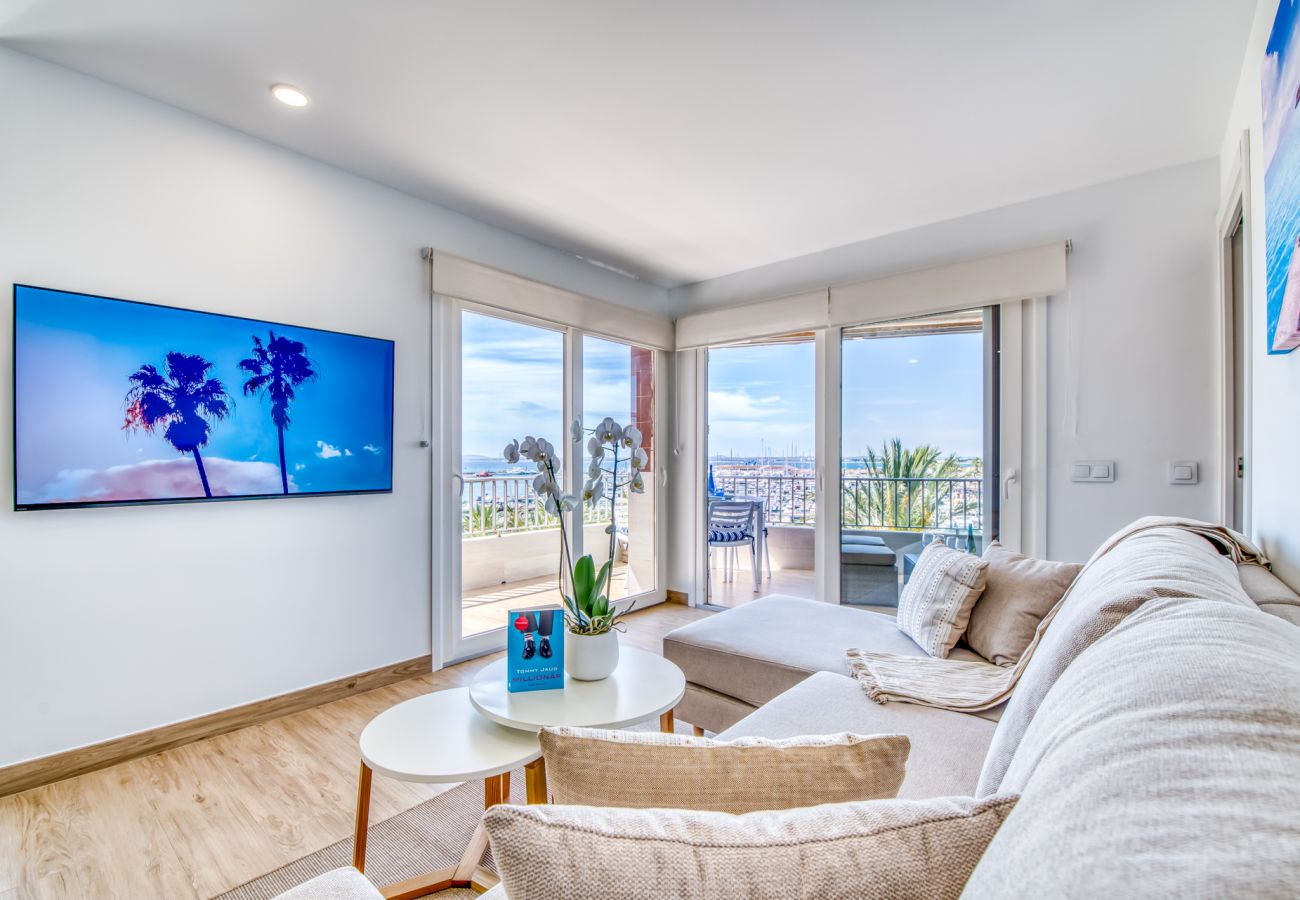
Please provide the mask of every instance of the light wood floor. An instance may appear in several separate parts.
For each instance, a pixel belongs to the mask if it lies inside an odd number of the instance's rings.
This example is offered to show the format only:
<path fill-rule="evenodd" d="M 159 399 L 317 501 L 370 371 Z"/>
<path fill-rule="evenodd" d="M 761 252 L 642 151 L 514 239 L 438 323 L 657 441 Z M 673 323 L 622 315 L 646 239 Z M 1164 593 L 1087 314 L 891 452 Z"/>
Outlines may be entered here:
<path fill-rule="evenodd" d="M 464 684 L 489 656 L 235 732 L 8 797 L 0 798 L 0 900 L 43 900 L 47 898 L 127 898 L 131 900 L 209 898 L 351 835 L 358 763 L 357 738 L 367 722 L 386 707 L 429 691 Z M 626 642 L 659 653 L 664 633 L 711 613 L 675 604 L 664 604 L 629 616 Z M 410 785 L 375 776 L 371 813 L 372 825 L 451 787 Z"/>
<path fill-rule="evenodd" d="M 755 592 L 753 579 L 750 570 L 744 568 L 735 575 L 733 581 L 723 582 L 723 568 L 717 567 L 712 574 L 710 604 L 731 608 L 771 594 L 784 594 L 811 599 L 815 598 L 814 572 L 810 569 L 774 569 L 770 578 L 763 571 L 759 591 Z"/>

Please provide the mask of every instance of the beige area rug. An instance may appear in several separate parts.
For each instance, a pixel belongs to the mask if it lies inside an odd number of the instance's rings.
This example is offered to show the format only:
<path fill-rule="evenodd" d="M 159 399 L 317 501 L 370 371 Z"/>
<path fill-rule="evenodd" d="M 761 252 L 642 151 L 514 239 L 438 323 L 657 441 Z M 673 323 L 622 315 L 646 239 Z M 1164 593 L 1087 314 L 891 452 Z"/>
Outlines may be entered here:
<path fill-rule="evenodd" d="M 477 781 L 460 785 L 370 827 L 367 845 L 366 874 L 378 887 L 444 867 L 457 864 L 483 812 L 483 785 Z M 353 842 L 350 836 L 342 840 L 220 895 L 216 900 L 267 900 L 336 867 L 352 865 Z M 511 797 L 513 802 L 523 803 L 526 789 L 521 768 L 511 775 Z M 451 889 L 433 896 L 450 900 L 472 900 L 480 895 L 469 889 Z M 490 850 L 483 857 L 482 866 L 495 872 Z"/>

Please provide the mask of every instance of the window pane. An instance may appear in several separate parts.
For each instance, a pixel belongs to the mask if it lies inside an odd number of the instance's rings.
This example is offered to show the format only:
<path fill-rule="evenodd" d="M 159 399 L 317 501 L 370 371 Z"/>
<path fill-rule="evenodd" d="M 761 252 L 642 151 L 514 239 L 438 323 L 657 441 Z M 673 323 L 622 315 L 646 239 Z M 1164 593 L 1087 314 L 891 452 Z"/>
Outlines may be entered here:
<path fill-rule="evenodd" d="M 654 351 L 585 335 L 583 341 L 583 425 L 590 429 L 608 416 L 621 425 L 634 425 L 640 432 L 649 461 L 642 472 L 643 494 L 620 489 L 612 505 L 617 525 L 612 535 L 606 531 L 611 520 L 611 497 L 584 511 L 584 552 L 592 554 L 598 566 L 615 554 L 610 599 L 619 599 L 655 589 L 656 566 L 655 517 L 657 497 L 654 408 Z M 620 455 L 616 477 L 619 484 L 626 483 L 632 471 L 624 451 Z M 605 459 L 607 486 L 613 473 L 613 460 Z M 592 463 L 584 443 L 583 460 L 584 469 Z"/>

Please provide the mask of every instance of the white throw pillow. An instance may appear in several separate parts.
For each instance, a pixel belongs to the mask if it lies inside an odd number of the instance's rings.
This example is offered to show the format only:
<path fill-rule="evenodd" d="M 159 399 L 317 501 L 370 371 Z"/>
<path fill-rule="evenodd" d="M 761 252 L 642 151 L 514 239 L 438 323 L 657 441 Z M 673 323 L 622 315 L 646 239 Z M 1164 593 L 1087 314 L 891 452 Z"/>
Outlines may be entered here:
<path fill-rule="evenodd" d="M 988 562 L 974 555 L 950 548 L 938 540 L 925 547 L 901 593 L 896 619 L 898 627 L 932 657 L 946 658 L 966 630 L 972 608 L 984 590 Z"/>

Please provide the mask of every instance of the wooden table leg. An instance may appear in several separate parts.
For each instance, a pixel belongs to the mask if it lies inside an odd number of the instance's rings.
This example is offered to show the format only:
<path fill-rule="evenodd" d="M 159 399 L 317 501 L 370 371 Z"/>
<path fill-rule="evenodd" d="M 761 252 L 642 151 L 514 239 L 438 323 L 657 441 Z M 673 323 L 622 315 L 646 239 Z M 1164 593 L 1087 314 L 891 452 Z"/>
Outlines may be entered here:
<path fill-rule="evenodd" d="M 357 802 L 354 830 L 354 844 L 353 865 L 359 872 L 364 872 L 369 810 L 371 793 L 372 771 L 364 761 L 360 765 Z"/>
<path fill-rule="evenodd" d="M 544 758 L 540 757 L 538 759 L 525 765 L 526 801 L 530 804 L 544 804 L 548 802 L 547 784 Z"/>
<path fill-rule="evenodd" d="M 674 724 L 674 714 L 671 709 L 660 716 L 660 731 L 667 733 L 674 733 L 675 729 Z"/>

